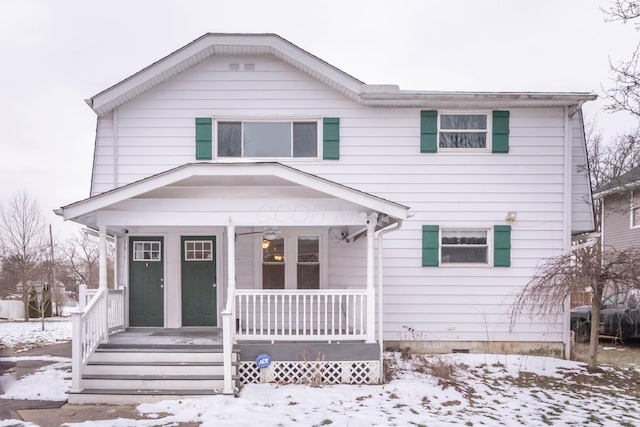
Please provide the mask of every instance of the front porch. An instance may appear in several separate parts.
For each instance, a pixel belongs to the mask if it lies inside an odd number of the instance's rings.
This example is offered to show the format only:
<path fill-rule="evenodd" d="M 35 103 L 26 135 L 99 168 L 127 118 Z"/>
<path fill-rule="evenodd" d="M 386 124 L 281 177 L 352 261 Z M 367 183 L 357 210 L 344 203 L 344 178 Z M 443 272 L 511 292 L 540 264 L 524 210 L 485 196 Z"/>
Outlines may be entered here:
<path fill-rule="evenodd" d="M 63 208 L 65 217 L 97 229 L 100 242 L 100 289 L 74 316 L 72 393 L 100 389 L 100 379 L 111 385 L 132 381 L 132 388 L 154 396 L 158 390 L 203 390 L 234 394 L 240 385 L 256 381 L 345 383 L 371 383 L 380 381 L 380 325 L 376 328 L 376 301 L 376 273 L 375 248 L 385 232 L 397 229 L 409 213 L 407 207 L 277 164 L 191 164 Z M 188 365 L 195 362 L 184 355 L 204 344 L 217 374 L 179 378 L 166 374 L 137 377 L 91 378 L 97 353 L 138 352 L 137 358 L 156 361 L 157 354 L 182 353 L 177 362 Z M 106 290 L 106 237 L 114 238 L 116 290 Z M 257 368 L 256 357 L 265 352 L 272 358 L 270 367 Z M 113 355 L 112 373 L 126 361 Z M 191 330 L 184 326 L 218 326 Z M 382 284 L 382 269 L 378 269 L 378 285 Z M 377 265 L 381 265 L 382 254 L 379 249 Z M 159 329 L 134 329 L 153 325 Z"/>

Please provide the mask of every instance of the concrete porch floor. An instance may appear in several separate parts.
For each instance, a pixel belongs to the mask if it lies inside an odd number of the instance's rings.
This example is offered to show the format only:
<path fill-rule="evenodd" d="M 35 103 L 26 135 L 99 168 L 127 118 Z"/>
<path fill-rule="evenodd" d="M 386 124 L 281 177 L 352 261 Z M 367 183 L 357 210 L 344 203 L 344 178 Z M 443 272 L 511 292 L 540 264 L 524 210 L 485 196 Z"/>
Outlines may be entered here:
<path fill-rule="evenodd" d="M 183 327 L 174 329 L 158 328 L 130 328 L 124 331 L 115 333 L 109 336 L 109 345 L 118 346 L 164 346 L 169 345 L 174 346 L 178 346 L 182 345 L 187 346 L 193 345 L 204 346 L 222 346 L 222 329 L 215 327 Z"/>

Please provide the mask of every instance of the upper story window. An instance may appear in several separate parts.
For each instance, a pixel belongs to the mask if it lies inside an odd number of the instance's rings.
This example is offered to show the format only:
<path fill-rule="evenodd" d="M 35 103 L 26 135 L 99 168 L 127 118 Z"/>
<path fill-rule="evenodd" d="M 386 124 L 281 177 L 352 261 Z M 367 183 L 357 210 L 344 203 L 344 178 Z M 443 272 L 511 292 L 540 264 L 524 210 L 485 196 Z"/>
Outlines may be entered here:
<path fill-rule="evenodd" d="M 488 148 L 489 140 L 489 123 L 488 114 L 450 114 L 444 113 L 439 115 L 439 129 L 438 138 L 439 148 L 446 149 L 484 149 Z"/>
<path fill-rule="evenodd" d="M 269 158 L 318 158 L 318 127 L 317 122 L 306 121 L 284 122 L 218 121 L 217 126 L 217 157 Z"/>

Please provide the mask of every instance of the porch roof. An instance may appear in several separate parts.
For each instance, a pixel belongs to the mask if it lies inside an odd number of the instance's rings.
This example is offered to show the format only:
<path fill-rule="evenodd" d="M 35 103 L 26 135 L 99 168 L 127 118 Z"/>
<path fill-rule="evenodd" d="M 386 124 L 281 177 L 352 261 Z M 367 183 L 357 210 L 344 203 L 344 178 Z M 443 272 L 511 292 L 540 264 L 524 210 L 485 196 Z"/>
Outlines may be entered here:
<path fill-rule="evenodd" d="M 112 208 L 117 204 L 133 199 L 179 199 L 185 197 L 187 193 L 197 198 L 202 193 L 197 190 L 215 187 L 222 198 L 234 199 L 256 197 L 264 194 L 264 189 L 294 198 L 316 199 L 330 197 L 361 206 L 366 212 L 378 212 L 402 221 L 414 215 L 408 207 L 286 165 L 275 162 L 245 163 L 212 163 L 202 162 L 186 164 L 80 201 L 62 207 L 55 212 L 66 220 L 72 220 L 88 226 L 96 226 L 98 211 Z M 240 195 L 235 189 L 252 189 Z"/>

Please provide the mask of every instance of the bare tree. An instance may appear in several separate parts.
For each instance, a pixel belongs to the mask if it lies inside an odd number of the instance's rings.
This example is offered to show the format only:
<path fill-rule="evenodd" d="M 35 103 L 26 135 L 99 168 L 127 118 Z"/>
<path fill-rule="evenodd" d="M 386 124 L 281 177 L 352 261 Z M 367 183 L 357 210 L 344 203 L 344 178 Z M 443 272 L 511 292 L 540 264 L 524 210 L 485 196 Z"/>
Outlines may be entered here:
<path fill-rule="evenodd" d="M 63 250 L 69 266 L 77 279 L 77 283 L 85 284 L 90 288 L 98 288 L 99 247 L 96 239 L 80 230 L 76 235 L 71 238 Z M 77 288 L 75 292 L 77 296 Z"/>
<path fill-rule="evenodd" d="M 24 191 L 14 195 L 10 201 L 8 209 L 3 209 L 0 220 L 0 237 L 4 253 L 2 258 L 11 260 L 14 265 L 16 277 L 19 281 L 22 298 L 25 310 L 25 321 L 29 321 L 29 296 L 32 282 L 37 276 L 40 262 L 43 256 L 43 251 L 46 247 L 46 237 L 43 218 L 38 203 Z"/>
<path fill-rule="evenodd" d="M 591 369 L 597 367 L 598 329 L 603 294 L 608 287 L 633 287 L 640 288 L 640 247 L 619 251 L 608 249 L 601 253 L 599 244 L 590 245 L 586 244 L 572 252 L 549 259 L 539 267 L 531 280 L 519 294 L 511 310 L 512 316 L 512 324 L 517 321 L 518 316 L 525 314 L 561 316 L 565 311 L 567 298 L 574 292 L 590 287 L 594 292 L 590 319 L 599 319 L 591 327 L 588 365 Z"/>

